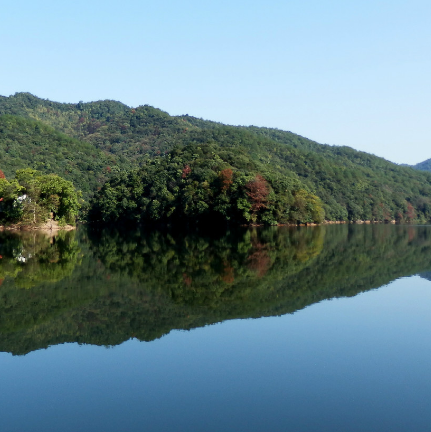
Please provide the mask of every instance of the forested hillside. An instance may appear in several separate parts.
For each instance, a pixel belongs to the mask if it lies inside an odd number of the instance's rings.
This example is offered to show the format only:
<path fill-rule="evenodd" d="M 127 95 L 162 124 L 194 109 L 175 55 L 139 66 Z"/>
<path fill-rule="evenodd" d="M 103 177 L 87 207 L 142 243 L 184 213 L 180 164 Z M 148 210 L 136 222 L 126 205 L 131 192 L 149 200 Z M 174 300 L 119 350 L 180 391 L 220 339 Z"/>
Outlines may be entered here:
<path fill-rule="evenodd" d="M 44 100 L 27 93 L 19 93 L 10 97 L 0 97 L 0 115 L 26 117 L 34 122 L 19 120 L 15 117 L 3 117 L 2 123 L 14 121 L 17 125 L 12 133 L 6 126 L 6 136 L 0 135 L 1 169 L 8 173 L 25 163 L 46 172 L 50 170 L 71 180 L 89 196 L 116 172 L 122 172 L 113 180 L 116 185 L 125 174 L 122 170 L 149 169 L 149 159 L 162 158 L 173 149 L 188 146 L 212 146 L 225 163 L 225 168 L 243 177 L 260 175 L 268 182 L 270 191 L 277 191 L 273 178 L 295 179 L 299 188 L 319 198 L 327 220 L 376 220 L 423 221 L 431 219 L 431 174 L 396 165 L 381 158 L 346 147 L 322 145 L 292 133 L 274 129 L 252 127 L 233 127 L 185 115 L 175 117 L 150 106 L 131 108 L 116 101 L 103 101 L 87 103 L 65 104 Z M 201 200 L 196 195 L 202 187 L 192 183 L 193 202 L 201 201 L 210 207 L 215 206 L 215 198 L 219 193 L 212 187 L 207 199 Z M 250 167 L 245 170 L 219 155 L 244 154 L 250 159 Z M 178 172 L 173 182 L 178 183 L 187 164 L 190 168 L 194 159 L 181 158 L 185 164 Z M 190 172 L 194 182 L 211 184 L 210 178 L 203 180 L 202 172 Z M 20 129 L 31 129 L 32 124 L 49 132 L 42 137 L 34 125 L 32 132 L 20 133 Z M 206 173 L 212 178 L 220 173 L 214 168 Z M 13 146 L 17 147 L 16 156 L 11 157 L 9 153 Z M 293 196 L 297 186 L 289 189 L 288 194 Z M 58 161 L 55 155 L 58 148 L 62 149 Z M 146 198 L 153 200 L 157 199 L 152 192 Z M 66 135 L 55 135 L 53 129 Z M 47 148 L 38 144 L 47 141 Z M 266 220 L 280 222 L 272 217 Z M 249 201 L 250 210 L 253 203 Z"/>
<path fill-rule="evenodd" d="M 29 167 L 47 174 L 54 173 L 70 181 L 88 197 L 108 178 L 111 172 L 122 168 L 127 168 L 131 166 L 124 158 L 102 152 L 89 143 L 68 137 L 42 122 L 15 116 L 5 115 L 0 117 L 0 168 L 8 178 L 12 178 L 16 170 Z"/>
<path fill-rule="evenodd" d="M 181 135 L 186 134 L 188 130 L 195 127 L 182 119 L 170 116 L 164 112 L 149 106 L 141 106 L 135 109 L 114 101 L 103 101 L 87 103 L 67 104 L 58 103 L 40 99 L 28 93 L 19 93 L 10 97 L 0 97 L 0 115 L 9 114 L 38 120 L 73 138 L 87 141 L 97 148 L 118 156 L 123 156 L 132 161 L 136 161 L 140 156 L 160 154 L 171 149 Z"/>

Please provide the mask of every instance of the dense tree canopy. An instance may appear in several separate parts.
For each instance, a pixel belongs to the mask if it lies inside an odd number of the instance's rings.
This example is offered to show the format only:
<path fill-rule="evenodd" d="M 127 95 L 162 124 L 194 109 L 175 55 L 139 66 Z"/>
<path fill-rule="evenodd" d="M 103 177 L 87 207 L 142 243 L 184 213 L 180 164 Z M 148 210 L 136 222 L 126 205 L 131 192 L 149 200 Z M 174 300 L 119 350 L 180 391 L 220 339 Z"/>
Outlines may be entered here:
<path fill-rule="evenodd" d="M 166 222 L 184 220 L 230 220 L 241 223 L 263 223 L 270 224 L 294 222 L 321 222 L 324 218 L 324 212 L 320 200 L 306 189 L 304 185 L 292 173 L 288 178 L 252 160 L 243 149 L 232 150 L 209 144 L 192 144 L 187 146 L 175 149 L 166 156 L 149 160 L 138 170 L 116 176 L 106 183 L 95 197 L 91 215 L 94 220 L 108 222 L 126 221 L 145 222 Z"/>

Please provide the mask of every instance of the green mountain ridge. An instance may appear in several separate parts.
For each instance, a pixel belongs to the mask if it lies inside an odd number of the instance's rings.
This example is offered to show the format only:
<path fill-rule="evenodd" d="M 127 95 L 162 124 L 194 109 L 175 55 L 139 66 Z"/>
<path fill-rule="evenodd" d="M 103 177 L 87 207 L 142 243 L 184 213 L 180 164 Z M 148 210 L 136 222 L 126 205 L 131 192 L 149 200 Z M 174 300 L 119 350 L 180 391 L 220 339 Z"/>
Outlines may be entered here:
<path fill-rule="evenodd" d="M 372 220 L 427 221 L 431 219 L 431 174 L 400 166 L 381 158 L 346 147 L 323 145 L 290 132 L 252 126 L 229 126 L 188 116 L 171 116 L 165 112 L 147 105 L 131 108 L 119 102 L 105 101 L 71 104 L 53 102 L 38 98 L 28 93 L 18 93 L 9 97 L 0 97 L 0 116 L 16 116 L 42 123 L 50 127 L 52 138 L 45 137 L 51 144 L 45 153 L 41 152 L 37 157 L 27 150 L 36 140 L 30 135 L 27 141 L 21 141 L 18 131 L 15 138 L 9 133 L 9 142 L 0 136 L 0 169 L 8 173 L 25 163 L 36 165 L 44 172 L 51 171 L 72 180 L 89 198 L 113 173 L 145 166 L 150 159 L 164 156 L 175 148 L 189 146 L 211 145 L 223 152 L 232 152 L 232 159 L 239 152 L 246 152 L 258 169 L 264 171 L 274 177 L 296 178 L 309 193 L 316 195 L 322 200 L 327 220 Z M 66 135 L 73 141 L 68 142 L 72 155 L 79 159 L 78 143 L 86 148 L 84 161 L 71 161 L 70 156 L 64 155 L 63 160 L 55 161 L 53 155 L 60 144 L 54 136 L 56 131 Z M 11 148 L 13 142 L 16 148 L 15 156 L 6 155 L 6 147 Z M 20 127 L 29 128 L 24 122 Z M 64 168 L 69 164 L 71 171 Z M 16 119 L 16 123 L 25 121 Z"/>

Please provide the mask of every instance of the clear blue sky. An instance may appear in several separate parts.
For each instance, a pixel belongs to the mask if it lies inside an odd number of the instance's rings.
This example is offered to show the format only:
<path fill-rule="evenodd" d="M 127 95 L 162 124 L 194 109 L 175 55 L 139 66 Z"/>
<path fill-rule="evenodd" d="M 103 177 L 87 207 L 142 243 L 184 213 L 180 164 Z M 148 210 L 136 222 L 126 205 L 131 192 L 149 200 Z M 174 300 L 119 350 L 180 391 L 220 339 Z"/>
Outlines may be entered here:
<path fill-rule="evenodd" d="M 431 157 L 431 2 L 427 0 L 354 1 L 342 0 L 229 1 L 177 0 L 160 1 L 78 0 L 15 0 L 1 5 L 0 43 L 1 47 L 0 94 L 9 95 L 19 91 L 28 91 L 40 97 L 63 102 L 115 99 L 132 106 L 150 104 L 173 114 L 187 114 L 231 124 L 266 126 L 289 130 L 322 143 L 346 145 L 378 155 L 399 163 L 416 163 Z"/>

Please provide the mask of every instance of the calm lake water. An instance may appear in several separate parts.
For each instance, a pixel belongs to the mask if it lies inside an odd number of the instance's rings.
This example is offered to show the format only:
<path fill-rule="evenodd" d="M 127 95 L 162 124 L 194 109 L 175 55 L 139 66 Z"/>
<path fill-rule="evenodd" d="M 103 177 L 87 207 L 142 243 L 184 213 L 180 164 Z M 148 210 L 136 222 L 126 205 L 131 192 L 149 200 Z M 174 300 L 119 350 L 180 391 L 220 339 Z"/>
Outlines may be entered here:
<path fill-rule="evenodd" d="M 165 431 L 366 431 L 430 431 L 431 419 L 431 227 L 378 225 L 259 229 L 212 233 L 90 231 L 82 226 L 77 232 L 61 233 L 53 237 L 41 234 L 0 234 L 0 431 L 72 432 Z"/>

